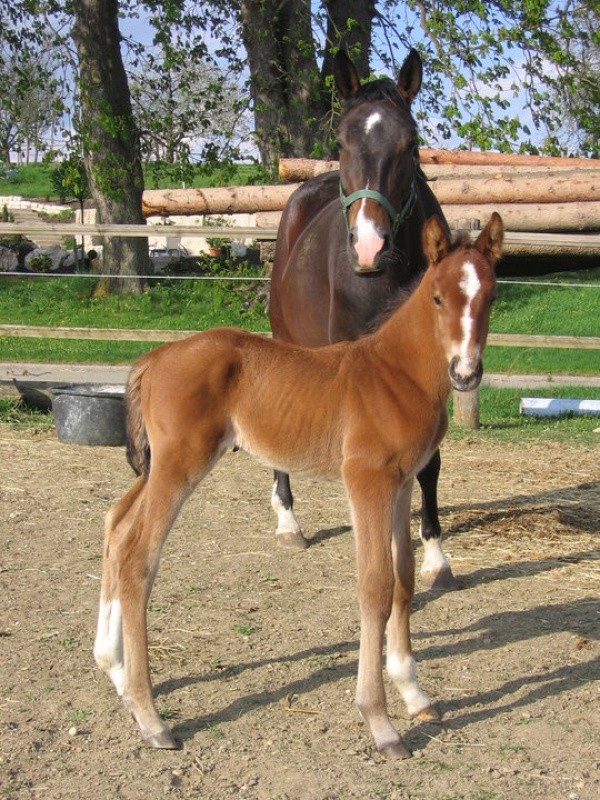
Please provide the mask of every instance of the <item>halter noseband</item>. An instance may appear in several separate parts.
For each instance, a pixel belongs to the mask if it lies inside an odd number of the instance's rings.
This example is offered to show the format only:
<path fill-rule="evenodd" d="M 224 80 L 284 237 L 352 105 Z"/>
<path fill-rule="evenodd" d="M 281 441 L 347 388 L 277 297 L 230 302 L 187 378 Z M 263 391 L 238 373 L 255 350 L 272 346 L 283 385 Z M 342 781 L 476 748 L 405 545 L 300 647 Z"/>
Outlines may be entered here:
<path fill-rule="evenodd" d="M 340 181 L 340 197 L 342 204 L 347 226 L 348 224 L 348 209 L 351 204 L 357 200 L 363 198 L 372 199 L 382 205 L 388 214 L 392 223 L 392 229 L 394 236 L 399 227 L 411 214 L 416 198 L 416 192 L 415 183 L 413 178 L 409 195 L 402 208 L 398 213 L 388 199 L 378 191 L 365 188 L 357 190 L 346 196 L 344 193 Z"/>

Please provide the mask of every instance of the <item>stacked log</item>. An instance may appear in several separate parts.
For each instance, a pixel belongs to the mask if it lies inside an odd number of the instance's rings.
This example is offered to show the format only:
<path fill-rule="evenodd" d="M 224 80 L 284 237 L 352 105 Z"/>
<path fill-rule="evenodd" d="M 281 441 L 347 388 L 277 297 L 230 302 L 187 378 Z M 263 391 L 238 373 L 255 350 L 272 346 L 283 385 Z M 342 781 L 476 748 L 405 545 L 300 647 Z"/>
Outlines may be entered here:
<path fill-rule="evenodd" d="M 509 154 L 421 149 L 420 159 L 426 176 L 451 226 L 463 227 L 471 220 L 486 220 L 494 209 L 502 215 L 507 231 L 550 232 L 600 231 L 600 160 L 541 157 Z M 321 173 L 337 169 L 337 162 L 306 159 L 281 159 L 280 176 L 286 183 L 274 186 L 250 186 L 180 190 L 146 190 L 143 195 L 143 210 L 145 215 L 173 215 L 255 213 L 258 227 L 277 227 L 283 207 L 300 182 Z"/>
<path fill-rule="evenodd" d="M 489 218 L 492 210 L 497 210 L 501 215 L 508 230 L 532 232 L 541 231 L 600 231 L 600 160 L 556 158 L 494 153 L 481 153 L 462 151 L 421 150 L 421 161 L 423 169 L 451 227 L 463 227 L 465 220 Z M 280 177 L 286 180 L 303 181 L 318 174 L 339 168 L 337 162 L 306 159 L 285 159 L 280 162 Z M 272 225 L 276 218 L 272 214 L 269 219 Z M 261 225 L 268 220 L 261 216 Z"/>

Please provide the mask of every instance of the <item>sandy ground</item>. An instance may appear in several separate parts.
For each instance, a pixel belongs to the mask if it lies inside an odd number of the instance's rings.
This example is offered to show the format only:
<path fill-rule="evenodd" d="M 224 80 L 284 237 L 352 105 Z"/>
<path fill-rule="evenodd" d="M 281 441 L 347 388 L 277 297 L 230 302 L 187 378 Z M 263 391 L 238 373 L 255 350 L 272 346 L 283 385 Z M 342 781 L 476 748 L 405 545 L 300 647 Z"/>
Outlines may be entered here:
<path fill-rule="evenodd" d="M 598 596 L 598 534 L 600 514 L 600 474 L 597 449 L 551 444 L 520 446 L 448 441 L 444 445 L 440 498 L 446 550 L 463 589 L 439 597 L 417 590 L 411 624 L 422 687 L 435 699 L 444 719 L 442 726 L 408 721 L 392 685 L 387 687 L 391 713 L 415 756 L 409 761 L 388 763 L 375 751 L 353 705 L 358 651 L 358 622 L 352 533 L 342 487 L 309 479 L 295 480 L 297 512 L 313 545 L 303 553 L 289 553 L 274 546 L 269 472 L 242 454 L 228 454 L 186 506 L 167 543 L 149 612 L 152 669 L 158 707 L 184 745 L 180 751 L 153 752 L 144 745 L 112 688 L 94 664 L 91 651 L 97 613 L 103 516 L 132 480 L 121 449 L 75 447 L 58 443 L 53 433 L 18 433 L 0 426 L 0 598 L 0 798 L 249 798 L 259 800 L 357 800 L 541 798 L 548 800 L 595 800 L 600 796 Z"/>

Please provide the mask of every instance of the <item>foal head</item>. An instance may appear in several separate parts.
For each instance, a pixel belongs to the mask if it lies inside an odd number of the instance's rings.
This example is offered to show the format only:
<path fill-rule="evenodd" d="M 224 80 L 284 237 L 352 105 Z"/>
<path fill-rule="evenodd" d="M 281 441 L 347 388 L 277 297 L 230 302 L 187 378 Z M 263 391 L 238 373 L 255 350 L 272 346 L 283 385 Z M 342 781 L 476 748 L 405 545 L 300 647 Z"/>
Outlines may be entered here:
<path fill-rule="evenodd" d="M 483 373 L 482 356 L 488 332 L 491 307 L 496 293 L 495 264 L 500 257 L 503 238 L 503 225 L 501 217 L 495 211 L 485 228 L 473 244 L 464 240 L 452 246 L 444 229 L 437 217 L 430 217 L 423 230 L 423 245 L 432 273 L 432 290 L 431 301 L 435 306 L 438 326 L 449 365 L 449 375 L 452 386 L 459 391 L 468 391 L 478 387 Z"/>
<path fill-rule="evenodd" d="M 334 75 L 336 87 L 344 103 L 344 111 L 337 130 L 340 171 L 340 191 L 348 228 L 350 261 L 356 272 L 377 272 L 381 257 L 391 250 L 398 227 L 410 214 L 416 200 L 415 178 L 418 165 L 417 127 L 410 110 L 410 103 L 419 92 L 422 78 L 422 62 L 417 50 L 411 50 L 400 70 L 396 84 L 387 77 L 361 86 L 355 67 L 344 51 L 338 51 L 334 61 Z"/>

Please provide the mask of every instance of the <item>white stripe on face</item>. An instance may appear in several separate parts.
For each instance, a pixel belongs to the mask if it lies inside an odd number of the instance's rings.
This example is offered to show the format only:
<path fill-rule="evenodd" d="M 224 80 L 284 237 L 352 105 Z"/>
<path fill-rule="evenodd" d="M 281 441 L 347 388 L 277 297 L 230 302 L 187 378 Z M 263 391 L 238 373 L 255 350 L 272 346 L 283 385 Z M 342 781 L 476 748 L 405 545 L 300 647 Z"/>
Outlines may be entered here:
<path fill-rule="evenodd" d="M 372 266 L 378 253 L 383 246 L 384 240 L 379 234 L 372 220 L 365 215 L 366 199 L 362 198 L 360 202 L 359 210 L 355 222 L 356 238 L 354 246 L 357 254 L 359 266 L 368 268 Z M 368 182 L 366 188 L 369 188 Z"/>
<path fill-rule="evenodd" d="M 460 359 L 468 359 L 469 353 L 469 345 L 471 338 L 473 326 L 473 319 L 471 311 L 472 302 L 477 295 L 481 287 L 481 283 L 477 274 L 475 267 L 472 263 L 467 261 L 463 264 L 462 268 L 463 276 L 458 285 L 467 299 L 461 319 L 462 339 L 460 347 Z M 479 352 L 475 356 L 479 358 Z"/>

